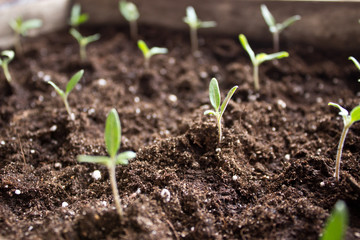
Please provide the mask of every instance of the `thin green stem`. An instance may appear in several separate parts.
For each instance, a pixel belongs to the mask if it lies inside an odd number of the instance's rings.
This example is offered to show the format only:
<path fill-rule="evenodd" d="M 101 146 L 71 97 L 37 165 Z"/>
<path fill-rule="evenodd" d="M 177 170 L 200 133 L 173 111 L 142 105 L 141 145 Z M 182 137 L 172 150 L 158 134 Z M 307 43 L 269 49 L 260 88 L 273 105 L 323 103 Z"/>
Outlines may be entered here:
<path fill-rule="evenodd" d="M 86 61 L 87 57 L 86 50 L 86 45 L 84 44 L 80 44 L 80 57 L 82 62 Z"/>
<path fill-rule="evenodd" d="M 347 126 L 344 126 L 344 128 L 342 132 L 338 147 L 337 152 L 336 159 L 335 174 L 336 181 L 339 181 L 340 171 L 340 166 L 342 153 L 345 140 L 346 136 L 351 125 Z"/>
<path fill-rule="evenodd" d="M 150 58 L 149 57 L 145 57 L 144 60 L 144 65 L 145 69 L 149 69 L 150 65 Z"/>
<path fill-rule="evenodd" d="M 66 110 L 68 113 L 71 119 L 71 120 L 75 120 L 75 118 L 74 114 L 72 114 L 71 110 L 68 103 L 67 96 L 67 94 L 63 99 L 65 106 Z"/>
<path fill-rule="evenodd" d="M 195 54 L 198 50 L 198 44 L 197 29 L 195 28 L 190 28 L 190 35 L 191 41 L 192 53 Z"/>
<path fill-rule="evenodd" d="M 218 131 L 219 143 L 221 143 L 222 135 L 222 130 L 221 117 L 217 117 L 217 121 Z"/>
<path fill-rule="evenodd" d="M 111 166 L 108 166 L 110 181 L 113 194 L 116 208 L 117 210 L 117 212 L 121 220 L 123 216 L 123 213 L 120 201 L 120 198 L 118 190 L 116 181 L 115 166 L 115 157 L 114 159 L 113 157 Z"/>
<path fill-rule="evenodd" d="M 280 45 L 279 40 L 279 32 L 273 32 L 273 48 L 275 53 L 278 52 L 279 52 Z"/>
<path fill-rule="evenodd" d="M 4 74 L 8 82 L 10 83 L 12 79 L 8 69 L 8 64 L 4 64 L 2 65 L 4 73 Z"/>
<path fill-rule="evenodd" d="M 135 20 L 136 21 L 131 21 L 129 22 L 130 26 L 130 31 L 131 39 L 134 41 L 138 40 L 137 39 L 137 31 L 138 33 L 137 27 L 138 29 L 137 25 L 137 21 Z"/>
<path fill-rule="evenodd" d="M 253 76 L 254 82 L 254 87 L 256 91 L 259 91 L 260 87 L 259 86 L 259 66 L 258 64 L 254 64 Z"/>

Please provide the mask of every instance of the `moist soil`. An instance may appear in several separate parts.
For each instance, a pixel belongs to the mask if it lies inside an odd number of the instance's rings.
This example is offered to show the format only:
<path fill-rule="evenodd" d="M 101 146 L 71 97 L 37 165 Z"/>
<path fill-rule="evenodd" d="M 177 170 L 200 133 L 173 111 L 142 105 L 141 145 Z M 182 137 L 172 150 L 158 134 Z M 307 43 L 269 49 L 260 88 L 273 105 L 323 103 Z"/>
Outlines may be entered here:
<path fill-rule="evenodd" d="M 360 124 L 353 124 L 346 139 L 341 166 L 341 177 L 338 183 L 333 176 L 336 150 L 343 124 L 337 109 L 327 106 L 329 101 L 337 102 L 349 110 L 359 104 L 359 72 L 351 62 L 346 59 L 349 55 L 328 51 L 322 52 L 309 46 L 283 44 L 283 48 L 289 51 L 290 57 L 274 62 L 266 62 L 260 66 L 260 92 L 253 91 L 252 70 L 248 56 L 234 36 L 202 35 L 200 39 L 201 53 L 194 57 L 190 52 L 188 33 L 147 26 L 140 29 L 141 37 L 151 46 L 167 47 L 170 53 L 152 57 L 149 70 L 144 69 L 142 54 L 128 36 L 128 29 L 124 27 L 80 28 L 84 36 L 100 32 L 102 39 L 87 46 L 88 60 L 82 63 L 79 59 L 77 43 L 66 30 L 32 39 L 24 39 L 24 55 L 15 59 L 9 66 L 14 81 L 9 87 L 1 71 L 0 116 L 0 239 L 256 239 L 318 239 L 331 210 L 338 199 L 344 200 L 349 208 L 350 222 L 345 239 L 358 239 L 360 235 L 360 174 L 359 158 Z M 121 151 L 132 150 L 138 154 L 127 166 L 117 166 L 116 175 L 125 216 L 120 220 L 115 209 L 106 166 L 77 162 L 77 154 L 106 155 L 103 132 L 106 116 L 111 108 L 117 108 L 122 126 Z M 233 85 L 239 85 L 223 116 L 223 139 L 219 144 L 215 118 L 202 113 L 211 107 L 208 96 L 208 86 L 212 76 L 218 79 L 223 98 Z M 80 69 L 85 69 L 84 77 L 69 96 L 69 102 L 76 117 L 75 121 L 70 120 L 62 101 L 51 86 L 44 81 L 51 79 L 63 89 L 71 76 Z M 257 44 L 250 41 L 255 51 L 271 52 L 271 43 Z M 101 179 L 95 179 L 92 175 L 95 170 L 101 171 Z"/>

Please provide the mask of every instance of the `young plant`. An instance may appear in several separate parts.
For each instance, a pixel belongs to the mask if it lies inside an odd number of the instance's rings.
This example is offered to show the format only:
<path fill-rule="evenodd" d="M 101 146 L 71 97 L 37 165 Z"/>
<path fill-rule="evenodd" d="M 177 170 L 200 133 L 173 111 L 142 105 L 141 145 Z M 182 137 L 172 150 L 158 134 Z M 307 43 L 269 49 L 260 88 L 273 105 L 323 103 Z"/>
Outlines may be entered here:
<path fill-rule="evenodd" d="M 80 51 L 80 55 L 81 61 L 85 61 L 87 57 L 86 52 L 86 46 L 90 43 L 96 41 L 100 39 L 100 34 L 95 34 L 90 36 L 84 37 L 74 28 L 71 28 L 70 30 L 70 34 L 76 39 L 79 44 Z"/>
<path fill-rule="evenodd" d="M 216 119 L 218 129 L 219 143 L 221 142 L 222 136 L 222 129 L 221 124 L 222 116 L 231 98 L 238 87 L 239 86 L 233 86 L 235 87 L 231 88 L 227 95 L 222 104 L 221 103 L 221 96 L 217 79 L 216 78 L 212 78 L 210 82 L 209 89 L 209 97 L 212 107 L 213 105 L 214 110 L 206 110 L 203 115 L 209 115 L 207 114 L 213 115 L 217 118 Z"/>
<path fill-rule="evenodd" d="M 344 201 L 340 200 L 338 200 L 335 205 L 331 213 L 331 214 L 327 220 L 326 223 L 323 233 L 320 239 L 321 240 L 340 240 L 344 239 L 349 220 L 349 215 L 347 207 Z"/>
<path fill-rule="evenodd" d="M 105 129 L 105 141 L 106 149 L 110 157 L 104 156 L 93 156 L 81 155 L 77 158 L 79 162 L 96 163 L 104 165 L 108 168 L 111 186 L 117 211 L 121 220 L 123 214 L 119 194 L 116 181 L 115 169 L 117 164 L 126 165 L 128 164 L 128 160 L 136 157 L 136 152 L 128 151 L 118 154 L 117 153 L 120 147 L 121 139 L 121 127 L 119 117 L 117 111 L 113 108 L 109 113 L 106 120 Z"/>
<path fill-rule="evenodd" d="M 25 37 L 27 34 L 28 30 L 38 28 L 42 26 L 42 20 L 38 19 L 32 19 L 25 21 L 20 17 L 19 17 L 14 20 L 12 20 L 9 24 L 15 33 L 15 50 L 17 54 L 21 55 L 23 51 L 21 41 L 21 37 Z"/>
<path fill-rule="evenodd" d="M 190 31 L 191 45 L 193 54 L 197 52 L 198 50 L 198 44 L 197 29 L 200 28 L 208 28 L 217 26 L 215 21 L 202 21 L 198 19 L 195 11 L 193 7 L 192 6 L 188 6 L 186 10 L 186 17 L 183 18 L 183 21 L 189 25 Z"/>
<path fill-rule="evenodd" d="M 259 84 L 259 65 L 264 62 L 267 61 L 271 60 L 284 58 L 289 56 L 288 52 L 283 51 L 271 54 L 261 53 L 255 55 L 248 42 L 245 36 L 246 35 L 240 34 L 239 39 L 242 45 L 245 50 L 249 55 L 254 68 L 253 71 L 254 86 L 257 91 L 260 89 Z"/>
<path fill-rule="evenodd" d="M 359 105 L 352 109 L 349 116 L 349 112 L 338 104 L 329 101 L 328 105 L 334 106 L 340 110 L 339 114 L 343 117 L 344 126 L 341 135 L 340 140 L 338 146 L 336 158 L 335 173 L 334 175 L 336 179 L 336 181 L 339 181 L 340 169 L 340 165 L 342 152 L 346 136 L 348 132 L 348 131 L 352 124 L 360 120 L 360 105 Z"/>
<path fill-rule="evenodd" d="M 127 2 L 126 0 L 122 0 L 120 1 L 119 2 L 119 10 L 120 12 L 123 16 L 129 23 L 130 27 L 130 33 L 131 37 L 135 42 L 137 39 L 138 32 L 137 27 L 137 21 L 139 17 L 139 13 L 137 8 L 135 4 L 131 2 Z"/>
<path fill-rule="evenodd" d="M 153 48 L 149 49 L 146 43 L 142 40 L 138 40 L 138 47 L 142 52 L 145 60 L 144 63 L 146 69 L 148 69 L 150 64 L 150 59 L 153 55 L 160 54 L 164 54 L 168 53 L 168 49 L 167 48 L 151 47 Z"/>
<path fill-rule="evenodd" d="M 3 67 L 4 74 L 8 82 L 10 83 L 12 79 L 10 73 L 8 69 L 8 63 L 12 61 L 15 55 L 14 51 L 10 50 L 5 50 L 1 52 L 0 62 L 2 69 Z"/>
<path fill-rule="evenodd" d="M 65 105 L 65 107 L 71 119 L 71 120 L 75 120 L 75 115 L 72 113 L 67 100 L 69 94 L 80 80 L 83 75 L 84 71 L 85 70 L 81 70 L 79 71 L 71 77 L 70 81 L 67 84 L 65 92 L 62 90 L 53 82 L 51 80 L 46 83 L 48 83 L 52 86 L 54 87 L 55 91 L 59 94 L 63 101 Z"/>
<path fill-rule="evenodd" d="M 273 36 L 273 40 L 274 52 L 278 52 L 279 50 L 279 36 L 282 31 L 286 28 L 291 25 L 295 22 L 301 19 L 302 18 L 298 15 L 293 16 L 285 20 L 284 22 L 280 23 L 276 23 L 274 18 L 266 6 L 267 5 L 262 4 L 261 7 L 261 12 L 263 17 L 265 21 L 269 27 L 269 31 L 271 32 Z"/>
<path fill-rule="evenodd" d="M 69 23 L 71 27 L 76 28 L 81 24 L 85 23 L 89 18 L 89 15 L 86 13 L 81 13 L 81 5 L 79 4 L 74 4 L 72 8 Z"/>
<path fill-rule="evenodd" d="M 360 64 L 354 57 L 350 56 L 349 59 L 350 60 L 351 60 L 358 69 L 359 71 L 360 69 Z M 358 82 L 360 82 L 360 79 L 358 79 Z"/>

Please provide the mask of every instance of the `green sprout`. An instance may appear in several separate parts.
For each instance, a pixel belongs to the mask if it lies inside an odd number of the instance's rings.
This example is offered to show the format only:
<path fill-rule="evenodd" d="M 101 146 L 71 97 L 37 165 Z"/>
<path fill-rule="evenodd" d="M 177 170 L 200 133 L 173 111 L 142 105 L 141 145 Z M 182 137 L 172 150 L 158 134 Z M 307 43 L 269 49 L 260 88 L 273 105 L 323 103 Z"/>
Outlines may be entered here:
<path fill-rule="evenodd" d="M 120 12 L 123 16 L 129 23 L 130 27 L 130 32 L 131 38 L 135 41 L 137 38 L 137 33 L 138 29 L 137 25 L 137 21 L 139 17 L 140 16 L 137 8 L 135 4 L 131 2 L 127 2 L 126 0 L 120 0 L 118 6 L 119 6 L 119 10 Z"/>
<path fill-rule="evenodd" d="M 80 55 L 81 61 L 85 61 L 87 57 L 86 52 L 86 46 L 90 43 L 96 41 L 100 39 L 100 34 L 95 34 L 90 36 L 84 37 L 74 28 L 71 28 L 70 30 L 70 34 L 76 39 L 79 44 L 80 50 Z"/>
<path fill-rule="evenodd" d="M 25 21 L 20 17 L 19 17 L 14 20 L 12 20 L 9 24 L 15 33 L 15 49 L 17 54 L 21 55 L 23 51 L 21 43 L 21 37 L 25 37 L 27 34 L 28 30 L 38 28 L 42 26 L 42 20 L 38 19 L 32 19 Z"/>
<path fill-rule="evenodd" d="M 65 107 L 71 119 L 71 120 L 75 120 L 75 115 L 72 113 L 67 100 L 69 94 L 80 80 L 83 75 L 84 71 L 85 70 L 81 70 L 79 71 L 71 77 L 70 81 L 67 84 L 65 92 L 62 90 L 53 82 L 51 80 L 47 81 L 55 90 L 60 96 L 62 99 L 65 105 Z"/>
<path fill-rule="evenodd" d="M 207 28 L 214 27 L 217 25 L 215 21 L 202 21 L 198 19 L 195 11 L 193 7 L 192 6 L 188 6 L 186 10 L 186 17 L 183 18 L 183 21 L 189 25 L 190 31 L 191 45 L 193 54 L 197 52 L 198 50 L 198 44 L 197 29 L 200 28 Z"/>
<path fill-rule="evenodd" d="M 3 67 L 4 74 L 8 82 L 10 83 L 12 79 L 8 68 L 8 63 L 12 61 L 15 55 L 14 51 L 10 50 L 5 50 L 1 52 L 0 62 L 2 69 Z"/>
<path fill-rule="evenodd" d="M 150 64 L 150 59 L 153 55 L 160 54 L 164 54 L 168 53 L 168 49 L 167 48 L 151 47 L 153 48 L 149 49 L 146 43 L 142 40 L 138 40 L 138 47 L 142 52 L 144 56 L 145 61 L 144 64 L 146 69 L 148 69 Z"/>
<path fill-rule="evenodd" d="M 321 237 L 320 240 L 340 240 L 344 239 L 349 220 L 349 216 L 348 209 L 344 201 L 340 200 L 338 200 L 335 205 L 328 219 L 327 219 L 325 228 Z"/>
<path fill-rule="evenodd" d="M 351 60 L 358 69 L 359 71 L 360 69 L 360 64 L 354 57 L 350 56 L 349 59 L 350 60 Z M 358 79 L 358 82 L 360 82 L 360 79 Z"/>
<path fill-rule="evenodd" d="M 261 53 L 255 55 L 249 44 L 245 36 L 246 35 L 240 34 L 239 39 L 242 45 L 245 50 L 249 55 L 254 68 L 253 72 L 254 86 L 257 91 L 260 89 L 259 84 L 259 65 L 264 62 L 267 61 L 271 60 L 284 58 L 289 56 L 288 52 L 284 51 L 271 54 Z"/>
<path fill-rule="evenodd" d="M 73 5 L 69 22 L 70 26 L 74 28 L 78 27 L 79 25 L 84 23 L 89 19 L 89 15 L 86 13 L 81 13 L 81 6 L 80 4 L 77 4 Z"/>
<path fill-rule="evenodd" d="M 281 23 L 276 23 L 274 18 L 266 6 L 267 5 L 262 4 L 261 7 L 261 12 L 265 21 L 269 27 L 269 31 L 271 32 L 273 36 L 273 40 L 274 52 L 278 52 L 279 50 L 279 36 L 282 31 L 286 28 L 291 25 L 295 22 L 301 19 L 301 16 L 297 15 L 291 17 L 287 19 Z"/>
<path fill-rule="evenodd" d="M 340 110 L 339 115 L 343 116 L 344 127 L 342 131 L 337 151 L 336 160 L 335 173 L 334 175 L 336 179 L 336 181 L 339 181 L 341 157 L 345 140 L 348 131 L 352 124 L 360 120 L 360 105 L 359 105 L 352 109 L 349 116 L 349 112 L 338 104 L 329 101 L 328 105 L 333 106 L 339 109 Z"/>
<path fill-rule="evenodd" d="M 96 163 L 104 165 L 108 168 L 110 181 L 116 207 L 119 216 L 122 220 L 123 213 L 116 181 L 115 169 L 118 164 L 124 165 L 128 165 L 128 160 L 136 157 L 136 152 L 128 151 L 118 154 L 117 153 L 120 147 L 121 139 L 121 126 L 118 114 L 116 110 L 112 109 L 109 113 L 106 120 L 105 131 L 104 135 L 105 141 L 106 149 L 110 157 L 104 156 L 93 156 L 81 155 L 77 157 L 79 162 Z"/>
<path fill-rule="evenodd" d="M 209 115 L 207 114 L 213 115 L 216 117 L 218 130 L 219 139 L 219 143 L 221 142 L 222 136 L 222 129 L 221 124 L 222 116 L 231 98 L 238 87 L 239 86 L 233 86 L 235 87 L 231 88 L 227 95 L 222 104 L 221 103 L 221 96 L 217 79 L 216 78 L 212 78 L 210 82 L 209 89 L 209 97 L 212 107 L 213 105 L 214 110 L 206 110 L 203 115 Z"/>

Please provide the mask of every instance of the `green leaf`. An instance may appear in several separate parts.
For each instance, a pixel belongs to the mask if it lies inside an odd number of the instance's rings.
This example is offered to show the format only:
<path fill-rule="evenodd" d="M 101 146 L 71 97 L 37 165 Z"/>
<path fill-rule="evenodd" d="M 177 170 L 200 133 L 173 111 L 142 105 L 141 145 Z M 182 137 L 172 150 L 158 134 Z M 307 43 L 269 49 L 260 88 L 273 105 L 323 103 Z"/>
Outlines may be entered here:
<path fill-rule="evenodd" d="M 70 31 L 69 31 L 72 36 L 80 43 L 82 38 L 84 37 L 74 28 L 71 28 Z"/>
<path fill-rule="evenodd" d="M 261 7 L 261 12 L 263 17 L 265 21 L 269 27 L 274 27 L 276 24 L 275 20 L 273 16 L 268 9 L 266 5 L 262 4 Z"/>
<path fill-rule="evenodd" d="M 21 17 L 19 17 L 9 22 L 9 24 L 14 31 L 19 34 L 21 34 L 21 28 L 22 22 L 23 22 Z"/>
<path fill-rule="evenodd" d="M 96 41 L 100 39 L 100 34 L 93 34 L 95 35 L 91 35 L 85 38 L 84 43 L 85 41 L 85 45 L 87 45 L 89 43 Z"/>
<path fill-rule="evenodd" d="M 146 43 L 142 40 L 138 40 L 137 45 L 138 43 L 138 47 L 142 52 L 145 58 L 149 58 L 149 51 L 150 51 Z"/>
<path fill-rule="evenodd" d="M 79 162 L 96 163 L 108 166 L 111 161 L 112 160 L 108 157 L 104 156 L 92 156 L 84 155 L 80 155 L 76 157 Z"/>
<path fill-rule="evenodd" d="M 168 53 L 168 49 L 166 48 L 154 47 L 150 49 L 150 56 L 151 56 L 159 54 L 166 54 Z"/>
<path fill-rule="evenodd" d="M 199 23 L 195 10 L 192 6 L 188 6 L 186 9 L 186 17 L 184 17 L 184 22 L 185 22 L 192 28 L 198 28 L 199 24 Z"/>
<path fill-rule="evenodd" d="M 351 122 L 353 123 L 360 120 L 360 105 L 359 105 L 354 108 L 352 110 L 350 114 L 351 118 Z"/>
<path fill-rule="evenodd" d="M 339 115 L 340 115 L 344 117 L 349 115 L 348 111 L 344 108 L 339 105 L 339 104 L 331 102 L 329 102 L 328 105 L 338 108 L 340 110 Z"/>
<path fill-rule="evenodd" d="M 89 17 L 89 15 L 85 13 L 81 14 L 81 8 L 80 4 L 76 4 L 72 7 L 70 20 L 70 24 L 72 27 L 76 27 L 83 23 L 87 21 Z"/>
<path fill-rule="evenodd" d="M 288 52 L 284 51 L 280 52 L 270 54 L 260 53 L 256 55 L 256 60 L 258 64 L 259 65 L 264 62 L 276 59 L 279 59 L 290 56 L 289 55 Z"/>
<path fill-rule="evenodd" d="M 280 25 L 282 27 L 278 30 L 282 31 L 283 30 L 294 23 L 295 22 L 301 19 L 301 16 L 300 15 L 296 15 L 294 16 L 293 16 L 287 19 Z"/>
<path fill-rule="evenodd" d="M 106 118 L 105 135 L 105 142 L 107 151 L 111 158 L 115 158 L 116 154 L 120 147 L 121 137 L 121 127 L 119 117 L 117 111 L 113 108 L 109 113 L 107 119 Z"/>
<path fill-rule="evenodd" d="M 206 110 L 205 112 L 204 110 L 204 115 L 216 115 L 216 113 L 212 110 Z"/>
<path fill-rule="evenodd" d="M 218 82 L 216 78 L 212 78 L 210 82 L 209 89 L 209 97 L 211 104 L 217 113 L 218 110 L 219 112 L 219 108 L 221 103 L 221 99 L 219 87 Z"/>
<path fill-rule="evenodd" d="M 253 65 L 257 64 L 256 63 L 256 59 L 255 55 L 253 51 L 248 43 L 247 39 L 246 39 L 245 35 L 241 34 L 240 33 L 239 38 L 240 42 L 245 50 L 249 55 Z"/>
<path fill-rule="evenodd" d="M 220 117 L 222 116 L 231 98 L 235 92 L 238 87 L 239 86 L 234 86 L 234 87 L 230 89 L 228 93 L 221 106 L 220 113 Z"/>
<path fill-rule="evenodd" d="M 88 22 L 89 16 L 87 13 L 84 13 L 80 15 L 77 21 L 77 25 L 79 25 L 86 22 L 87 20 Z"/>
<path fill-rule="evenodd" d="M 128 164 L 128 160 L 132 159 L 136 157 L 136 153 L 132 151 L 126 151 L 122 153 L 121 153 L 116 156 L 116 165 L 119 164 L 123 165 L 127 165 Z"/>
<path fill-rule="evenodd" d="M 1 52 L 1 56 L 5 58 L 0 59 L 0 65 L 3 61 L 6 64 L 10 62 L 14 59 L 15 53 L 13 50 L 5 50 Z"/>
<path fill-rule="evenodd" d="M 26 33 L 29 29 L 33 29 L 38 28 L 42 26 L 42 20 L 38 19 L 29 19 L 31 20 L 24 21 L 21 26 L 22 31 L 21 31 L 23 35 L 26 35 Z"/>
<path fill-rule="evenodd" d="M 62 98 L 66 97 L 65 96 L 65 95 L 64 91 L 60 89 L 57 85 L 50 80 L 46 82 L 51 85 Z"/>
<path fill-rule="evenodd" d="M 327 220 L 326 226 L 322 235 L 321 240 L 340 240 L 344 239 L 348 223 L 348 210 L 344 201 L 338 200 L 333 209 L 330 216 Z"/>
<path fill-rule="evenodd" d="M 81 70 L 79 71 L 75 74 L 72 77 L 68 83 L 66 87 L 66 91 L 65 93 L 66 95 L 70 93 L 75 86 L 79 81 L 83 75 L 84 71 L 85 70 Z"/>
<path fill-rule="evenodd" d="M 354 57 L 350 56 L 348 59 L 352 61 L 359 70 L 360 70 L 360 64 Z"/>
<path fill-rule="evenodd" d="M 218 24 L 214 21 L 200 21 L 199 26 L 201 28 L 209 28 L 214 27 Z"/>
<path fill-rule="evenodd" d="M 119 1 L 119 10 L 120 12 L 126 20 L 130 22 L 132 21 L 136 21 L 139 17 L 139 13 L 137 8 L 135 4 L 131 2 L 128 2 L 124 0 L 120 0 L 122 1 Z"/>

